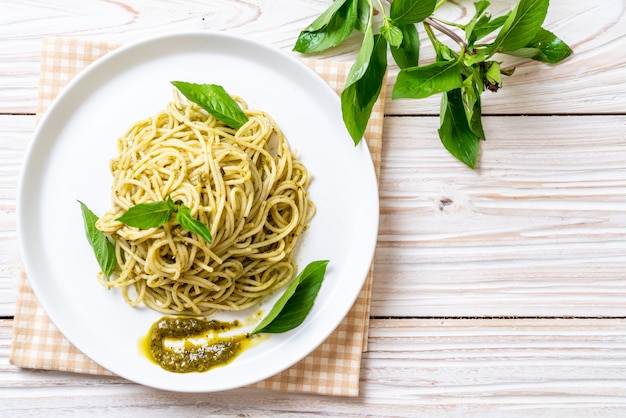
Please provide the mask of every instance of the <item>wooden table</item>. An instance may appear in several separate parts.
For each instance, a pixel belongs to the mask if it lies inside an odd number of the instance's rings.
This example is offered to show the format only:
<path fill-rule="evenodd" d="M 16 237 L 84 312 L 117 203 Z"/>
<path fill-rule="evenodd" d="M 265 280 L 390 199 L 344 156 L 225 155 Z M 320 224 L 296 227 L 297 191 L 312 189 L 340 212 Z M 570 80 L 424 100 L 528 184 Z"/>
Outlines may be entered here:
<path fill-rule="evenodd" d="M 118 378 L 19 369 L 8 362 L 20 260 L 15 227 L 16 187 L 25 150 L 34 130 L 41 39 L 53 35 L 125 43 L 162 32 L 211 29 L 245 35 L 290 52 L 299 31 L 328 6 L 330 0 L 164 1 L 2 1 L 0 11 L 0 412 L 12 416 L 110 415 L 155 416 L 360 415 L 385 416 L 625 416 L 626 405 L 626 1 L 553 0 L 545 25 L 573 46 L 574 56 L 557 67 L 517 59 L 517 71 L 497 94 L 487 94 L 483 100 L 487 137 L 477 171 L 466 169 L 445 151 L 437 139 L 438 98 L 408 101 L 387 100 L 380 184 L 381 219 L 375 265 L 369 348 L 363 359 L 359 398 L 320 397 L 243 389 L 217 394 L 175 394 L 149 389 Z M 470 0 L 446 4 L 440 14 L 461 21 L 474 9 Z M 319 59 L 354 60 L 356 39 Z M 493 0 L 494 10 L 507 10 L 515 3 L 510 0 Z M 389 72 L 389 89 L 398 69 Z M 432 59 L 432 50 L 425 51 L 424 60 Z"/>

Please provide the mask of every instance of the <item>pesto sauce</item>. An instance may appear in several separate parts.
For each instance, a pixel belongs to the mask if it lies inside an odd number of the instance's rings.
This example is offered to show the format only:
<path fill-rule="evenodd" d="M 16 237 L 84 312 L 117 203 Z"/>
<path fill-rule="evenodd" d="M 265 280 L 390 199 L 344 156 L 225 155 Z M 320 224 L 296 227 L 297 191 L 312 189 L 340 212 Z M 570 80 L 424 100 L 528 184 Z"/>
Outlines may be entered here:
<path fill-rule="evenodd" d="M 240 327 L 239 321 L 228 322 L 192 317 L 163 317 L 153 324 L 145 341 L 146 348 L 151 358 L 165 370 L 177 373 L 204 372 L 214 367 L 226 364 L 241 353 L 251 339 L 250 334 L 242 334 L 220 338 L 219 333 Z M 197 344 L 193 339 L 207 340 L 205 343 Z M 166 341 L 175 341 L 181 343 L 173 346 Z"/>

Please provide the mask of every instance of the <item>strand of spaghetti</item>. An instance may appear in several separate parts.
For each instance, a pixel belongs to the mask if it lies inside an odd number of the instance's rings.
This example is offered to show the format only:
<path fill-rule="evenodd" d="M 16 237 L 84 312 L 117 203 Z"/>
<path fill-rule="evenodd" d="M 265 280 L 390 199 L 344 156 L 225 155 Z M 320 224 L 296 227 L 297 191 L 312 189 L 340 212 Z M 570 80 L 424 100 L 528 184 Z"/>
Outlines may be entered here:
<path fill-rule="evenodd" d="M 105 286 L 121 288 L 124 299 L 133 306 L 141 304 L 167 314 L 205 315 L 216 310 L 238 310 L 252 307 L 263 297 L 288 283 L 297 270 L 294 257 L 299 239 L 315 212 L 315 207 L 308 197 L 309 173 L 291 150 L 284 136 L 272 118 L 263 112 L 249 109 L 241 98 L 234 97 L 250 120 L 238 130 L 226 126 L 195 104 L 188 102 L 175 91 L 174 98 L 165 109 L 152 117 L 135 123 L 118 140 L 118 155 L 110 163 L 113 180 L 111 192 L 112 207 L 97 223 L 97 227 L 115 241 L 117 266 L 111 281 L 100 280 Z M 182 227 L 173 219 L 161 227 L 142 230 L 127 226 L 116 220 L 127 210 L 137 204 L 163 200 L 169 197 L 189 207 L 192 216 L 209 227 L 213 238 L 210 244 Z"/>

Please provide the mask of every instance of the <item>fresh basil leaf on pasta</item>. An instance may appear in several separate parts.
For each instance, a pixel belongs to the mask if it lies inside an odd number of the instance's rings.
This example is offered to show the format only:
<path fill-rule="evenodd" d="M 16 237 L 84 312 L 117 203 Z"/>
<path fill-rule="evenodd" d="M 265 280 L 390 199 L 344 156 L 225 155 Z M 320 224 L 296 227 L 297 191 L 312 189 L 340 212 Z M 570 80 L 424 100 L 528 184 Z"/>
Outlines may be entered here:
<path fill-rule="evenodd" d="M 207 243 L 211 243 L 212 237 L 210 231 L 206 225 L 191 216 L 191 210 L 186 206 L 181 204 L 177 206 L 176 221 L 184 228 L 189 231 L 197 234 L 201 236 Z"/>
<path fill-rule="evenodd" d="M 188 231 L 198 234 L 209 244 L 212 240 L 211 233 L 207 226 L 192 217 L 190 208 L 181 203 L 174 203 L 169 195 L 166 200 L 135 205 L 130 208 L 120 217 L 116 219 L 128 226 L 135 227 L 141 229 L 157 228 L 169 221 L 174 212 L 176 215 L 176 222 Z"/>
<path fill-rule="evenodd" d="M 129 226 L 143 229 L 156 228 L 166 223 L 170 218 L 176 207 L 176 206 L 169 196 L 167 200 L 140 204 L 131 207 L 121 216 L 117 220 Z"/>
<path fill-rule="evenodd" d="M 114 271 L 116 264 L 115 248 L 112 242 L 105 236 L 103 232 L 97 229 L 95 224 L 98 218 L 83 202 L 79 201 L 81 208 L 87 239 L 93 250 L 99 265 L 105 277 L 108 279 Z"/>
<path fill-rule="evenodd" d="M 298 274 L 275 304 L 267 315 L 251 333 L 251 335 L 259 333 L 282 333 L 293 329 L 299 326 L 304 320 L 310 311 L 321 287 L 329 260 L 318 260 L 310 263 Z"/>
<path fill-rule="evenodd" d="M 233 128 L 238 129 L 248 121 L 248 117 L 237 103 L 225 90 L 222 86 L 214 84 L 198 84 L 179 81 L 170 82 L 189 100 L 199 105 L 213 116 L 224 123 Z"/>

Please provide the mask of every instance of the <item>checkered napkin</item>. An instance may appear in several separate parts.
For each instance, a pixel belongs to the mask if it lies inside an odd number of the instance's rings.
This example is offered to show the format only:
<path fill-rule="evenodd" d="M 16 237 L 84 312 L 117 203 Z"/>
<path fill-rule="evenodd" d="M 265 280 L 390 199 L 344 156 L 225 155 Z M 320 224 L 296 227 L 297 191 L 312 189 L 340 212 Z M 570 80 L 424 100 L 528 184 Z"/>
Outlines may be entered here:
<path fill-rule="evenodd" d="M 328 339 L 311 354 L 292 367 L 266 380 L 256 383 L 252 387 L 282 391 L 341 396 L 358 396 L 360 367 L 362 352 L 367 350 L 367 336 L 373 269 L 371 268 L 366 281 L 354 305 L 346 317 Z M 18 293 L 10 358 L 10 363 L 26 368 L 43 369 L 92 374 L 112 375 L 113 374 L 84 355 L 63 336 L 50 320 L 40 305 L 28 282 L 26 275 L 22 272 L 19 279 Z M 114 44 L 69 38 L 46 38 L 43 42 L 38 108 L 37 113 L 39 118 L 64 86 L 78 73 L 92 62 L 119 46 Z M 381 154 L 384 98 L 384 90 L 375 106 L 365 135 L 378 175 Z M 350 64 L 324 60 L 303 60 L 338 92 L 343 87 Z"/>

